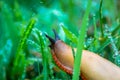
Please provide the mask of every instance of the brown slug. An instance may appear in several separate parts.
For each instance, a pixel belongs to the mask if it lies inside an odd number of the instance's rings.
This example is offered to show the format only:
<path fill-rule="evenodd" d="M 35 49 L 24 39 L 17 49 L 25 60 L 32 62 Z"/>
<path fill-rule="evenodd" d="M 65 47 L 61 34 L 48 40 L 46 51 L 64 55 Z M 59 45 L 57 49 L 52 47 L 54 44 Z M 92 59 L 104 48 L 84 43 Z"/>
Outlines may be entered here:
<path fill-rule="evenodd" d="M 81 75 L 82 80 L 120 80 L 120 68 L 114 64 L 107 60 L 92 52 L 85 50 L 83 50 L 82 58 L 81 63 L 80 69 L 81 67 L 81 72 L 80 77 Z M 74 58 L 72 52 L 72 48 L 59 39 L 59 37 L 54 30 L 55 38 L 55 40 L 53 39 L 47 35 L 45 36 L 50 40 L 51 44 L 50 46 L 51 50 L 52 56 L 54 60 L 58 67 L 64 71 L 69 74 L 72 74 L 73 70 Z M 75 51 L 77 50 L 75 49 L 74 49 Z"/>

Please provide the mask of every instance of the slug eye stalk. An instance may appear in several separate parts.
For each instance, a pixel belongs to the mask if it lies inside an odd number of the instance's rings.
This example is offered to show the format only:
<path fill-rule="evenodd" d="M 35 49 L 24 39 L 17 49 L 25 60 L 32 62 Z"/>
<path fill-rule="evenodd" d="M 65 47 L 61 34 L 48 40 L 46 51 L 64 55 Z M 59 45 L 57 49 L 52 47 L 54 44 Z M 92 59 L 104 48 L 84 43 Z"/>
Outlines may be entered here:
<path fill-rule="evenodd" d="M 55 41 L 60 40 L 60 37 L 59 36 L 54 29 L 53 30 L 55 37 Z"/>
<path fill-rule="evenodd" d="M 45 35 L 49 40 L 51 43 L 51 44 L 55 44 L 56 41 L 46 34 Z"/>
<path fill-rule="evenodd" d="M 54 29 L 53 30 L 54 33 L 55 39 L 52 38 L 46 34 L 45 35 L 49 40 L 51 44 L 48 46 L 51 48 L 53 48 L 53 44 L 54 45 L 56 41 L 60 40 L 60 38 Z"/>

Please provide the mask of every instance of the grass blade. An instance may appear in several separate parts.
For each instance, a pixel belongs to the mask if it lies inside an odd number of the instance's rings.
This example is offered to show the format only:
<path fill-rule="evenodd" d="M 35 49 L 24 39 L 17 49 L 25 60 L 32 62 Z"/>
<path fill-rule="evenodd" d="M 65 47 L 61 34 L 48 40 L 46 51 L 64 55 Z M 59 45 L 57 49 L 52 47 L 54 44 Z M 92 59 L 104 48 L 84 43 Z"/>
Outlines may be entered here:
<path fill-rule="evenodd" d="M 94 52 L 101 53 L 102 52 L 104 48 L 110 44 L 110 40 L 109 39 L 107 40 L 101 44 L 101 46 Z"/>
<path fill-rule="evenodd" d="M 48 47 L 44 46 L 47 44 L 45 44 L 45 40 L 41 31 L 36 30 L 37 33 L 39 38 L 39 45 L 41 46 L 41 50 L 43 63 L 43 77 L 44 75 L 43 80 L 48 80 L 48 73 L 49 75 L 48 70 L 48 61 L 47 56 L 46 52 L 47 54 L 46 48 Z"/>
<path fill-rule="evenodd" d="M 23 72 L 24 72 L 25 62 L 25 54 L 21 54 L 21 53 L 23 50 L 25 46 L 27 39 L 29 36 L 35 23 L 35 19 L 31 19 L 31 20 L 28 25 L 22 36 L 21 40 L 19 44 L 15 58 L 14 63 L 13 71 L 13 75 L 15 75 L 15 73 L 16 73 L 20 72 L 19 76 L 20 75 L 19 77 L 21 77 Z M 16 76 L 14 76 L 14 77 L 15 77 Z M 13 79 L 14 79 L 14 78 L 13 77 Z"/>
<path fill-rule="evenodd" d="M 62 24 L 62 28 L 67 37 L 74 43 L 77 44 L 78 39 L 77 38 L 74 34 L 67 29 L 68 28 L 63 27 L 63 26 Z"/>
<path fill-rule="evenodd" d="M 104 34 L 103 29 L 102 23 L 103 25 L 102 16 L 102 6 L 103 0 L 100 0 L 100 4 L 99 11 L 100 23 L 101 34 L 101 38 L 103 38 Z"/>
<path fill-rule="evenodd" d="M 120 23 L 112 32 L 112 36 L 114 36 L 120 29 Z"/>
<path fill-rule="evenodd" d="M 89 0 L 88 3 L 86 11 L 84 16 L 83 19 L 82 25 L 79 37 L 78 39 L 77 50 L 74 63 L 74 71 L 73 69 L 74 72 L 73 73 L 72 80 L 79 80 L 80 70 L 81 59 L 83 46 L 84 44 L 85 37 L 87 26 L 87 24 L 88 20 L 87 22 L 89 14 L 91 5 L 91 0 Z"/>

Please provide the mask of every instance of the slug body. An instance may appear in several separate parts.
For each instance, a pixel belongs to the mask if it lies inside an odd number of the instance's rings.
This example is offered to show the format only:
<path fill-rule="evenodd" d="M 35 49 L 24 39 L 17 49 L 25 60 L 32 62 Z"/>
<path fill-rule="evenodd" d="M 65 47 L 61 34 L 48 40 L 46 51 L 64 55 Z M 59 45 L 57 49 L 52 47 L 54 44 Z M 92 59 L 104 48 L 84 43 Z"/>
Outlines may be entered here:
<path fill-rule="evenodd" d="M 60 40 L 56 41 L 56 43 L 54 45 L 53 44 L 51 50 L 52 56 L 55 62 L 58 66 L 60 68 L 64 71 L 69 74 L 72 74 L 73 72 L 74 56 L 73 58 L 73 56 L 71 47 L 70 47 L 66 45 L 65 44 L 63 41 Z M 82 79 L 82 80 L 86 80 L 86 79 L 82 73 L 80 74 L 82 75 L 80 75 Z M 59 48 L 61 52 L 58 52 Z M 61 43 L 61 45 L 57 44 L 60 43 Z"/>
<path fill-rule="evenodd" d="M 80 65 L 81 70 L 81 74 L 82 80 L 120 80 L 120 68 L 115 65 L 109 61 L 92 52 L 85 50 L 83 50 L 83 53 L 81 63 L 81 67 Z M 52 43 L 50 47 L 51 47 L 51 52 L 54 60 L 57 65 L 63 70 L 69 74 L 72 74 L 73 71 L 74 59 L 72 52 L 72 48 L 64 43 L 64 42 L 58 39 L 59 40 L 54 41 L 54 43 Z M 75 51 L 77 50 L 75 49 L 74 49 Z"/>

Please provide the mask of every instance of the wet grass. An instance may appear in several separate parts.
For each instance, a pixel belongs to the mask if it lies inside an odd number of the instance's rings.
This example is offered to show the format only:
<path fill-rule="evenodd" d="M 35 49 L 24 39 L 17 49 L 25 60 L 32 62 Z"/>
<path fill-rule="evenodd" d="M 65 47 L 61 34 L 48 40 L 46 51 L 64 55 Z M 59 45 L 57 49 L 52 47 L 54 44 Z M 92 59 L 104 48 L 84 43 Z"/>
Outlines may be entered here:
<path fill-rule="evenodd" d="M 41 0 L 32 0 L 28 1 L 18 0 L 1 0 L 0 3 L 0 43 L 1 41 L 0 48 L 0 76 L 0 80 L 21 80 L 25 79 L 40 80 L 49 80 L 47 79 L 56 80 L 60 79 L 63 80 L 72 80 L 70 79 L 77 80 L 77 78 L 78 80 L 80 68 L 79 70 L 82 49 L 90 50 L 91 51 L 96 53 L 112 62 L 118 66 L 120 66 L 120 57 L 119 53 L 120 47 L 120 18 L 119 11 L 120 13 L 119 6 L 119 0 L 103 1 L 105 0 L 95 0 L 91 2 L 91 10 L 90 8 L 90 4 L 87 8 L 88 1 L 83 0 L 79 1 L 80 0 L 71 1 L 73 0 L 68 0 L 64 1 L 64 0 L 59 1 L 55 0 L 56 1 L 48 0 L 49 1 Z M 62 40 L 73 48 L 75 47 L 78 49 L 77 54 L 75 58 L 74 72 L 73 77 L 64 72 L 57 67 L 54 62 L 52 58 L 50 53 L 49 42 L 46 38 L 44 34 L 47 34 L 53 38 L 54 36 L 52 30 L 55 29 Z M 107 26 L 107 30 L 106 28 L 105 26 Z M 73 50 L 73 54 L 75 54 L 74 52 Z"/>

